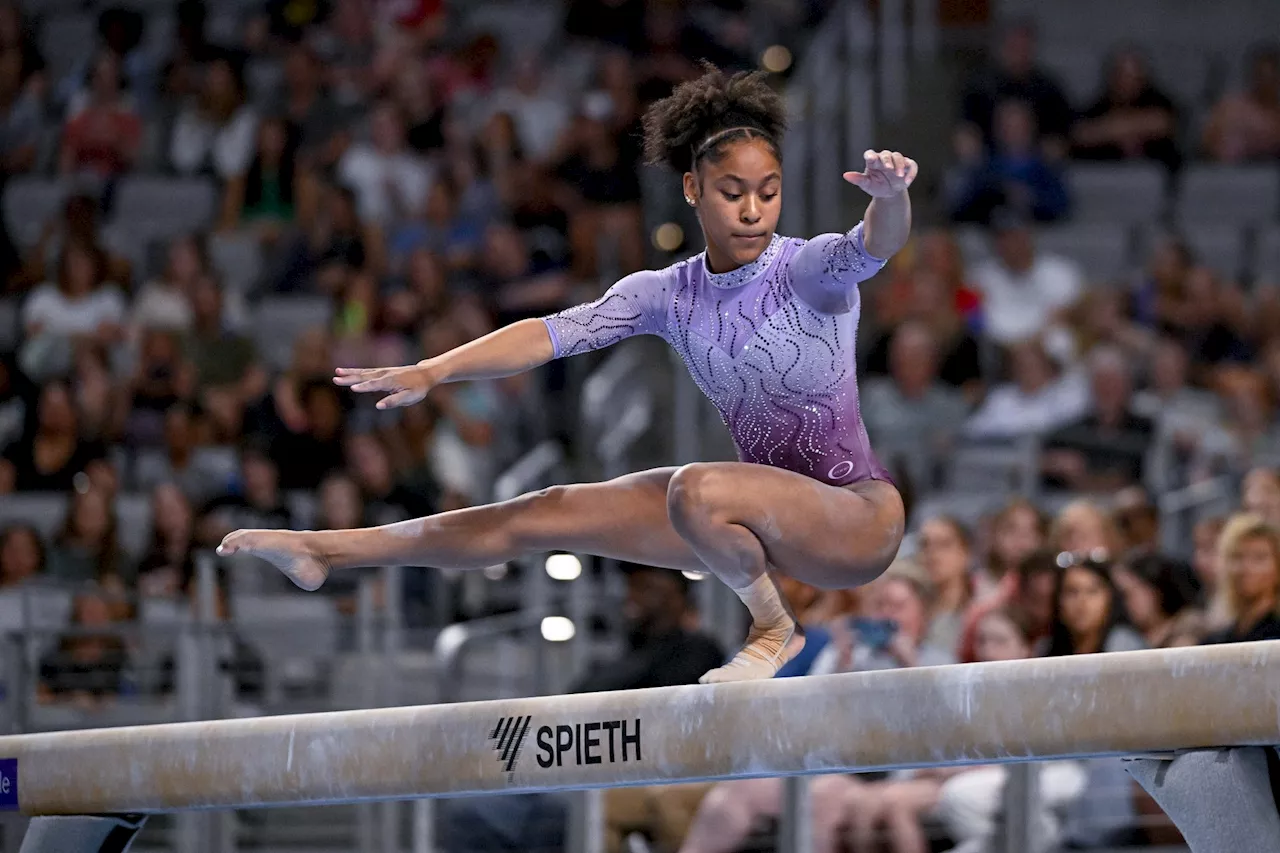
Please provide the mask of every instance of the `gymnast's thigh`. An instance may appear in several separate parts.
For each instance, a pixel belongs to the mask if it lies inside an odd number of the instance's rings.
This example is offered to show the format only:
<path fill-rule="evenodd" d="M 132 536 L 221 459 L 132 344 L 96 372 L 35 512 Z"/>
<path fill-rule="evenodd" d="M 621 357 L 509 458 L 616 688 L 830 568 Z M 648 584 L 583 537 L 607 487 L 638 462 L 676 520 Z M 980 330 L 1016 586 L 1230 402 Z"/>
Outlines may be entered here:
<path fill-rule="evenodd" d="M 752 463 L 716 462 L 685 465 L 672 476 L 668 499 L 671 512 L 696 512 L 713 522 L 740 524 L 752 531 L 763 547 L 769 562 L 780 573 L 821 588 L 846 588 L 866 583 L 878 576 L 895 557 L 904 532 L 905 512 L 898 490 L 889 482 L 869 480 L 842 487 L 824 483 L 794 472 Z"/>
<path fill-rule="evenodd" d="M 555 487 L 530 496 L 549 511 L 526 513 L 527 538 L 535 542 L 541 550 L 566 550 L 663 568 L 706 572 L 706 567 L 672 525 L 667 510 L 667 493 L 670 480 L 677 468 L 667 467 L 629 474 L 608 481 Z"/>

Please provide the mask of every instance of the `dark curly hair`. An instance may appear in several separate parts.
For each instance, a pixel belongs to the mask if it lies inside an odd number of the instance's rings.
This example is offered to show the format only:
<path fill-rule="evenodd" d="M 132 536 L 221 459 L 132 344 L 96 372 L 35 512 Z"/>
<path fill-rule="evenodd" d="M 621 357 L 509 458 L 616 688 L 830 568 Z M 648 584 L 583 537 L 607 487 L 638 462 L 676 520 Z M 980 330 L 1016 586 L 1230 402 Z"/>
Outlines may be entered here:
<path fill-rule="evenodd" d="M 702 159 L 718 160 L 723 154 L 725 144 L 746 139 L 762 139 L 780 160 L 781 143 L 786 127 L 786 113 L 783 98 L 770 87 L 763 72 L 740 72 L 729 75 L 704 60 L 705 73 L 696 79 L 680 84 L 671 95 L 655 103 L 646 112 L 643 120 L 646 161 L 655 164 L 666 164 L 681 173 L 692 171 Z"/>

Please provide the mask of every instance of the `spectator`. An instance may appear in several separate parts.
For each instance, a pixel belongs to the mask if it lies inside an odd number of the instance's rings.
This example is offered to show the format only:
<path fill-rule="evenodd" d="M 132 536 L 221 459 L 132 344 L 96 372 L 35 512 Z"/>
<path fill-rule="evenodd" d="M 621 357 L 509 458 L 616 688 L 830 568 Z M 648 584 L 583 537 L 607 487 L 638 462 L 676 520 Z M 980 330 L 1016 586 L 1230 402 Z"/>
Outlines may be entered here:
<path fill-rule="evenodd" d="M 195 546 L 195 520 L 192 506 L 177 484 L 169 482 L 156 485 L 151 494 L 152 526 L 152 542 L 138 569 L 138 587 L 140 595 L 149 597 L 176 598 L 181 595 L 189 579 L 194 573 L 193 550 Z"/>
<path fill-rule="evenodd" d="M 978 266 L 974 273 L 974 283 L 982 294 L 986 334 L 995 343 L 1008 344 L 1039 335 L 1061 320 L 1064 313 L 1083 293 L 1083 276 L 1078 266 L 1068 259 L 1036 250 L 1031 228 L 1020 217 L 1001 214 L 995 222 L 995 258 Z"/>
<path fill-rule="evenodd" d="M 460 209 L 459 189 L 451 175 L 444 173 L 433 183 L 420 218 L 408 221 L 393 231 L 388 242 L 388 251 L 393 269 L 404 268 L 405 259 L 417 251 L 424 250 L 441 259 L 448 270 L 467 270 L 475 265 L 485 230 L 485 223 L 474 218 L 463 216 Z"/>
<path fill-rule="evenodd" d="M 623 658 L 594 664 L 567 692 L 580 693 L 643 688 L 696 683 L 702 672 L 723 662 L 723 653 L 708 636 L 683 628 L 691 609 L 687 578 L 676 572 L 628 564 L 626 598 L 621 612 L 626 624 L 627 651 Z M 533 795 L 451 800 L 442 808 L 438 825 L 441 849 L 450 853 L 492 853 L 513 848 L 558 849 L 562 843 L 566 803 L 556 795 Z M 617 821 L 620 804 L 609 791 L 605 805 L 607 820 Z M 683 827 L 670 828 L 668 837 L 683 837 Z M 693 788 L 693 796 L 700 796 L 701 790 Z"/>
<path fill-rule="evenodd" d="M 116 516 L 109 497 L 99 489 L 88 488 L 72 494 L 63 527 L 50 554 L 49 564 L 51 577 L 77 583 L 92 581 L 112 590 L 121 592 L 131 587 L 136 578 L 135 569 L 118 545 Z"/>
<path fill-rule="evenodd" d="M 1210 393 L 1190 386 L 1188 382 L 1189 365 L 1189 353 L 1179 342 L 1169 337 L 1162 337 L 1156 342 L 1151 355 L 1147 387 L 1135 393 L 1133 400 L 1134 414 L 1154 420 L 1161 438 L 1174 444 L 1183 452 L 1192 452 L 1199 447 L 1205 435 L 1218 428 L 1221 410 L 1218 400 Z"/>
<path fill-rule="evenodd" d="M 400 110 L 406 126 L 406 139 L 410 148 L 425 157 L 445 147 L 445 127 L 449 115 L 447 105 L 442 101 L 424 62 L 410 61 L 405 63 L 396 78 L 394 85 L 394 99 Z"/>
<path fill-rule="evenodd" d="M 1018 567 L 1027 556 L 1043 546 L 1047 527 L 1045 517 L 1034 504 L 1023 498 L 1014 498 L 1004 505 L 992 520 L 990 530 L 990 544 L 983 564 L 978 567 L 974 580 L 976 600 L 981 601 L 990 595 L 1003 595 L 1006 601 L 1016 585 Z"/>
<path fill-rule="evenodd" d="M 928 628 L 924 641 L 928 646 L 955 651 L 958 647 L 965 611 L 973 600 L 974 582 L 970 573 L 972 560 L 972 542 L 969 533 L 957 519 L 947 516 L 939 516 L 924 522 L 919 533 L 919 562 L 929 577 L 934 592 L 928 616 Z"/>
<path fill-rule="evenodd" d="M 111 625 L 119 621 L 117 603 L 114 597 L 99 591 L 77 594 L 73 604 L 72 627 L 75 632 L 62 638 L 56 650 L 44 657 L 40 663 L 40 678 L 36 692 L 40 703 L 68 702 L 84 710 L 97 710 L 119 696 L 126 686 L 125 674 L 128 658 L 124 641 L 120 634 L 112 632 Z"/>
<path fill-rule="evenodd" d="M 86 173 L 98 179 L 110 180 L 130 170 L 136 160 L 142 139 L 143 125 L 133 105 L 123 92 L 120 59 L 111 51 L 102 51 L 94 61 L 88 95 L 83 106 L 71 114 L 63 129 L 59 167 L 62 174 L 69 175 Z"/>
<path fill-rule="evenodd" d="M 11 353 L 0 353 L 0 454 L 12 443 L 22 436 L 35 408 L 34 403 L 39 389 L 18 370 Z"/>
<path fill-rule="evenodd" d="M 1146 467 L 1146 456 L 1151 447 L 1154 431 L 1154 423 L 1132 411 L 1132 379 L 1129 366 L 1120 351 L 1100 348 L 1090 355 L 1092 398 L 1091 411 L 1082 418 L 1057 430 L 1048 437 L 1042 465 L 1051 484 L 1070 489 L 1097 492 L 1104 492 L 1142 483 Z"/>
<path fill-rule="evenodd" d="M 884 782 L 863 783 L 855 776 L 845 804 L 849 821 L 849 849 L 854 853 L 870 853 L 887 848 L 876 841 L 883 837 L 892 853 L 923 853 L 931 848 L 921 822 L 926 816 L 942 824 L 957 851 L 984 849 L 992 843 L 1001 809 L 1007 772 L 1002 765 L 971 766 L 896 771 Z M 1060 833 L 1056 813 L 1082 793 L 1086 781 L 1082 768 L 1075 762 L 1061 761 L 1037 765 L 1040 797 L 1035 822 L 1037 841 L 1051 843 Z M 999 609 L 988 613 L 977 625 L 977 660 L 987 662 L 1024 659 L 1031 656 L 1032 646 L 1025 617 L 1017 610 Z"/>
<path fill-rule="evenodd" d="M 1266 380 L 1260 372 L 1245 366 L 1218 367 L 1213 377 L 1223 404 L 1225 418 L 1221 429 L 1203 442 L 1205 449 L 1232 470 L 1239 471 L 1247 468 L 1254 459 L 1276 457 L 1280 452 L 1280 427 L 1275 414 L 1275 403 L 1269 393 Z"/>
<path fill-rule="evenodd" d="M 1142 159 L 1158 161 L 1171 170 L 1178 168 L 1180 158 L 1175 139 L 1178 125 L 1178 114 L 1173 102 L 1152 82 L 1147 58 L 1135 47 L 1125 47 L 1115 52 L 1110 60 L 1103 90 L 1095 103 L 1080 115 L 1072 128 L 1072 156 L 1077 159 L 1112 161 Z"/>
<path fill-rule="evenodd" d="M 1064 218 L 1069 211 L 1070 201 L 1066 184 L 1058 170 L 1043 154 L 1037 144 L 1035 118 L 1030 106 L 1016 99 L 999 102 L 995 114 L 994 144 L 991 150 L 978 149 L 960 162 L 959 172 L 951 178 L 948 203 L 950 215 L 954 221 L 988 223 L 1002 207 L 1038 222 L 1052 222 Z"/>
<path fill-rule="evenodd" d="M 66 385 L 60 382 L 51 382 L 42 388 L 36 408 L 34 423 L 23 438 L 8 447 L 0 461 L 0 493 L 16 491 L 70 492 L 96 466 L 104 465 L 105 448 L 100 442 L 84 440 L 80 433 L 79 420 Z"/>
<path fill-rule="evenodd" d="M 925 638 L 933 591 L 927 574 L 907 562 L 897 561 L 883 575 L 863 588 L 866 618 L 833 623 L 833 642 L 824 649 L 809 672 L 815 675 L 838 671 L 860 671 L 943 664 L 954 661 L 948 650 L 928 644 Z M 759 817 L 776 817 L 781 811 L 783 780 L 776 778 L 727 781 L 714 786 L 704 799 L 680 853 L 728 853 L 740 849 Z M 812 842 L 814 851 L 832 853 L 840 849 L 840 836 L 848 801 L 863 784 L 846 775 L 820 776 L 810 790 L 812 801 Z"/>
<path fill-rule="evenodd" d="M 110 351 L 99 344 L 88 344 L 76 348 L 70 386 L 79 420 L 79 435 L 83 441 L 109 441 L 118 439 L 124 413 L 120 411 L 120 395 L 118 385 L 108 362 Z"/>
<path fill-rule="evenodd" d="M 1128 319 L 1125 296 L 1118 289 L 1098 287 L 1087 291 L 1071 313 L 1075 334 L 1075 352 L 1088 352 L 1098 346 L 1110 346 L 1122 350 L 1127 357 L 1136 362 L 1145 361 L 1153 346 L 1154 338 L 1150 331 Z"/>
<path fill-rule="evenodd" d="M 136 446 L 155 445 L 163 440 L 165 413 L 176 404 L 192 401 L 195 393 L 195 370 L 183 357 L 181 337 L 172 331 L 149 330 L 142 335 L 138 360 L 133 374 L 121 390 L 123 411 L 127 414 L 125 436 L 129 443 Z"/>
<path fill-rule="evenodd" d="M 196 540 L 205 547 L 216 546 L 228 533 L 240 528 L 261 528 L 280 529 L 290 527 L 293 519 L 283 500 L 279 485 L 279 474 L 275 461 L 262 445 L 251 444 L 242 449 L 240 482 L 235 490 L 212 501 L 203 508 L 197 521 Z"/>
<path fill-rule="evenodd" d="M 290 44 L 283 63 L 284 85 L 282 94 L 272 113 L 283 118 L 288 123 L 288 136 L 296 141 L 297 153 L 303 170 L 331 168 L 338 158 L 338 138 L 345 132 L 342 112 L 334 102 L 323 84 L 324 71 L 313 49 L 305 43 Z"/>
<path fill-rule="evenodd" d="M 924 233 L 918 240 L 918 259 L 877 292 L 875 306 L 879 322 L 895 328 L 902 323 L 911 320 L 922 322 L 931 329 L 939 345 L 939 378 L 947 384 L 962 389 L 971 400 L 981 392 L 982 369 L 979 345 L 974 333 L 982 324 L 980 297 L 968 283 L 961 253 L 952 235 L 944 230 Z M 867 357 L 865 368 L 868 374 L 877 375 L 888 373 L 888 346 L 893 335 L 891 329 L 875 343 Z M 891 269 L 898 274 L 901 265 L 891 262 Z"/>
<path fill-rule="evenodd" d="M 344 399 L 330 381 L 316 379 L 305 382 L 299 390 L 299 401 L 304 427 L 298 431 L 288 430 L 280 431 L 271 443 L 271 453 L 279 469 L 281 487 L 287 489 L 316 489 L 330 473 L 342 468 L 345 412 Z"/>
<path fill-rule="evenodd" d="M 1047 149 L 1053 153 L 1064 152 L 1071 121 L 1071 109 L 1058 83 L 1036 64 L 1036 35 L 1032 26 L 1025 22 L 1013 22 L 1003 31 L 994 61 L 977 72 L 966 84 L 962 105 L 962 125 L 957 134 L 957 148 L 963 152 L 993 139 L 997 108 L 1001 102 L 1016 99 L 1030 105 L 1033 122 L 1043 136 Z"/>
<path fill-rule="evenodd" d="M 333 348 L 334 363 L 354 367 L 405 363 L 411 360 L 408 344 L 405 336 L 389 326 L 391 321 L 404 319 L 392 316 L 388 302 L 382 299 L 377 278 L 368 272 L 359 272 L 350 277 L 345 291 L 342 295 L 336 312 Z"/>
<path fill-rule="evenodd" d="M 1243 481 L 1241 495 L 1241 507 L 1243 511 L 1260 516 L 1270 524 L 1280 527 L 1280 471 L 1270 467 L 1258 466 L 1249 471 Z"/>
<path fill-rule="evenodd" d="M 1098 562 L 1114 559 L 1122 551 L 1123 541 L 1112 517 L 1096 502 L 1086 499 L 1078 499 L 1072 501 L 1062 508 L 1051 524 L 1048 544 L 1057 553 L 1066 552 L 1089 555 Z"/>
<path fill-rule="evenodd" d="M 1245 362 L 1253 359 L 1255 352 L 1250 342 L 1249 309 L 1239 288 L 1223 282 L 1213 270 L 1204 266 L 1194 266 L 1187 272 L 1181 292 L 1174 297 L 1163 300 L 1160 325 L 1164 331 L 1178 339 L 1199 365 L 1215 365 L 1225 362 Z"/>
<path fill-rule="evenodd" d="M 512 65 L 509 85 L 498 90 L 491 100 L 493 114 L 506 113 L 513 121 L 521 149 L 534 161 L 543 162 L 550 156 L 571 118 L 571 113 L 562 88 L 549 79 L 541 61 L 534 53 L 526 51 L 516 58 Z"/>
<path fill-rule="evenodd" d="M 1246 91 L 1229 94 L 1220 100 L 1213 109 L 1204 132 L 1203 145 L 1208 156 L 1217 161 L 1228 163 L 1247 161 L 1262 161 L 1280 156 L 1280 50 L 1270 44 L 1254 48 L 1248 58 L 1248 87 Z"/>
<path fill-rule="evenodd" d="M 100 255 L 103 261 L 102 279 L 118 283 L 132 282 L 132 265 L 128 258 L 111 252 L 101 245 L 99 219 L 101 211 L 96 197 L 80 192 L 69 197 L 62 208 L 60 215 L 47 221 L 37 242 L 24 257 L 22 268 L 10 285 L 16 289 L 24 289 L 57 277 L 58 269 L 68 246 L 73 244 L 89 247 Z"/>
<path fill-rule="evenodd" d="M 526 235 L 509 224 L 497 223 L 486 229 L 478 272 L 479 290 L 496 306 L 499 326 L 528 316 L 537 316 L 564 303 L 570 293 L 571 279 L 554 264 L 532 254 Z"/>
<path fill-rule="evenodd" d="M 1120 490 L 1114 496 L 1112 514 L 1117 530 L 1121 535 L 1124 553 L 1154 553 L 1160 546 L 1160 512 L 1150 493 L 1141 486 L 1131 486 Z"/>
<path fill-rule="evenodd" d="M 579 113 L 567 132 L 562 154 L 553 168 L 570 217 L 570 237 L 574 262 L 574 274 L 581 280 L 592 280 L 611 271 L 599 269 L 597 248 L 601 240 L 609 240 L 616 248 L 617 277 L 637 270 L 644 265 L 643 226 L 640 205 L 641 192 L 638 170 L 641 154 L 638 144 L 639 135 L 620 134 L 614 123 L 618 120 L 617 105 L 607 92 L 597 90 L 585 94 Z"/>
<path fill-rule="evenodd" d="M 397 478 L 386 448 L 375 435 L 364 433 L 349 436 L 347 443 L 347 466 L 360 488 L 370 516 L 379 524 L 433 514 L 436 510 L 439 489 L 434 482 Z M 416 472 L 405 472 L 411 477 Z"/>
<path fill-rule="evenodd" d="M 258 119 L 253 109 L 247 104 L 242 63 L 223 54 L 210 62 L 204 71 L 204 78 L 198 99 L 179 114 L 175 122 L 168 154 L 174 167 L 181 175 L 210 174 L 225 182 L 245 176 L 252 158 Z"/>
<path fill-rule="evenodd" d="M 1006 439 L 1043 435 L 1082 416 L 1088 406 L 1088 391 L 1083 376 L 1073 370 L 1064 374 L 1057 362 L 1052 358 L 1040 340 L 1035 338 L 1013 343 L 1008 350 L 1011 381 L 1002 383 L 993 388 L 964 426 L 965 435 L 978 439 Z"/>
<path fill-rule="evenodd" d="M 199 405 L 208 415 L 216 441 L 231 441 L 240 435 L 246 405 L 264 395 L 267 385 L 267 375 L 260 365 L 253 342 L 247 337 L 231 330 L 224 319 L 222 290 L 213 278 L 206 275 L 194 281 L 191 298 L 194 321 L 186 342 L 186 356 L 195 369 Z"/>
<path fill-rule="evenodd" d="M 1228 626 L 1205 637 L 1205 643 L 1245 642 L 1280 639 L 1280 615 L 1277 611 L 1280 600 L 1280 532 L 1260 515 L 1242 514 L 1231 518 L 1223 529 L 1219 541 L 1219 558 L 1223 573 L 1217 592 L 1222 601 L 1221 607 L 1229 622 Z"/>
<path fill-rule="evenodd" d="M 1086 557 L 1081 558 L 1068 553 L 1058 561 L 1062 568 L 1054 598 L 1054 616 L 1043 652 L 1044 656 L 1052 656 L 1136 650 L 1146 647 L 1142 638 L 1128 623 L 1121 596 L 1111 578 L 1109 564 Z"/>
<path fill-rule="evenodd" d="M 1048 636 L 1053 615 L 1054 594 L 1060 569 L 1057 563 L 1057 552 L 1042 548 L 1037 548 L 1023 556 L 1006 578 L 992 593 L 975 602 L 966 613 L 957 651 L 960 662 L 972 662 L 978 659 L 976 648 L 978 626 L 987 615 L 1002 608 L 1012 607 L 1025 616 L 1027 630 L 1034 643 Z"/>
<path fill-rule="evenodd" d="M 12 175 L 28 173 L 36 164 L 42 121 L 41 105 L 34 92 L 24 84 L 22 53 L 15 50 L 0 50 L 0 175 L 5 179 Z"/>
<path fill-rule="evenodd" d="M 374 107 L 370 120 L 370 142 L 356 144 L 347 150 L 337 165 L 337 175 L 342 184 L 354 192 L 360 221 L 385 227 L 397 221 L 415 216 L 423 210 L 432 181 L 431 169 L 407 146 L 403 121 L 396 106 L 390 102 L 383 102 Z"/>
<path fill-rule="evenodd" d="M 252 228 L 265 242 L 273 243 L 294 220 L 300 198 L 299 176 L 296 167 L 298 156 L 298 138 L 286 122 L 280 118 L 269 117 L 258 123 L 255 152 L 245 174 L 231 176 L 224 189 L 221 226 L 226 231 L 244 224 Z"/>
<path fill-rule="evenodd" d="M 8 525 L 0 535 L 0 590 L 17 588 L 30 580 L 44 575 L 46 571 L 46 549 L 40 534 L 35 528 L 25 524 Z"/>
<path fill-rule="evenodd" d="M 1131 308 L 1135 321 L 1147 328 L 1155 329 L 1164 324 L 1173 315 L 1184 296 L 1187 278 L 1195 264 L 1195 257 L 1186 242 L 1178 238 L 1167 235 L 1155 243 L 1145 269 L 1139 278 L 1132 294 Z"/>
<path fill-rule="evenodd" d="M 936 341 L 928 327 L 918 322 L 909 322 L 897 327 L 889 351 L 889 379 L 874 379 L 867 383 L 863 395 L 865 420 L 870 437 L 889 456 L 900 454 L 905 458 L 910 480 L 919 483 L 931 483 L 934 475 L 932 468 L 944 459 L 966 414 L 966 407 L 962 394 L 938 380 Z"/>
<path fill-rule="evenodd" d="M 1193 576 L 1189 566 L 1155 553 L 1144 553 L 1117 565 L 1113 570 L 1114 581 L 1123 598 L 1125 609 L 1134 627 L 1141 632 L 1148 648 L 1168 648 L 1177 639 L 1199 631 L 1203 620 L 1194 607 L 1196 592 L 1191 583 Z"/>
<path fill-rule="evenodd" d="M 131 314 L 131 321 L 136 334 L 144 329 L 158 329 L 186 333 L 190 331 L 194 322 L 192 298 L 198 280 L 211 272 L 205 241 L 195 234 L 176 238 L 168 245 L 166 266 L 160 276 L 147 282 L 137 293 Z"/>
<path fill-rule="evenodd" d="M 24 370 L 32 378 L 49 378 L 70 368 L 73 345 L 81 341 L 91 341 L 108 345 L 122 340 L 126 309 L 124 297 L 115 285 L 104 281 L 105 259 L 97 247 L 73 241 L 64 247 L 56 281 L 43 284 L 34 290 L 23 306 L 22 318 L 26 339 L 20 354 Z"/>
<path fill-rule="evenodd" d="M 200 504 L 221 493 L 228 485 L 225 472 L 198 448 L 196 413 L 188 403 L 178 403 L 165 410 L 163 426 L 163 449 L 139 455 L 135 475 L 137 486 L 144 490 L 154 489 L 164 484 L 173 484 L 191 503 Z"/>
<path fill-rule="evenodd" d="M 1193 527 L 1192 568 L 1200 588 L 1198 604 L 1206 613 L 1208 628 L 1215 630 L 1225 626 L 1230 619 L 1223 610 L 1223 596 L 1219 594 L 1219 586 L 1222 574 L 1218 548 L 1218 541 L 1227 519 L 1221 516 L 1212 516 L 1198 520 Z"/>
<path fill-rule="evenodd" d="M 323 329 L 315 328 L 304 332 L 294 339 L 291 362 L 287 370 L 277 376 L 272 383 L 270 393 L 260 399 L 246 416 L 246 433 L 263 435 L 270 438 L 290 433 L 298 435 L 308 431 L 308 416 L 303 392 L 310 385 L 329 382 L 334 368 L 330 338 Z"/>

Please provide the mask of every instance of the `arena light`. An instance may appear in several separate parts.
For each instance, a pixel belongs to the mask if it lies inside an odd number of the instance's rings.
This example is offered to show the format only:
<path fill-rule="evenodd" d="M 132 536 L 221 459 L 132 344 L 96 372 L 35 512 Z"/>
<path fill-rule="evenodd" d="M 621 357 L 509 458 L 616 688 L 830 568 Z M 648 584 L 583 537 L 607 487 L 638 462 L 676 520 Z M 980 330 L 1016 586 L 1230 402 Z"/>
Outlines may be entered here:
<path fill-rule="evenodd" d="M 708 577 L 707 573 L 692 571 L 682 571 L 683 576 L 692 581 L 703 581 Z"/>
<path fill-rule="evenodd" d="M 565 642 L 572 639 L 576 633 L 576 628 L 572 620 L 563 616 L 548 616 L 543 618 L 540 628 L 543 639 L 550 642 Z"/>
<path fill-rule="evenodd" d="M 656 227 L 653 232 L 652 239 L 653 245 L 661 251 L 672 252 L 678 250 L 684 241 L 683 228 L 674 222 L 667 222 Z"/>
<path fill-rule="evenodd" d="M 136 814 L 203 808 L 317 804 L 491 792 L 535 791 L 708 779 L 991 763 L 1280 743 L 1280 642 L 1260 642 L 679 687 L 47 733 L 0 736 L 0 783 L 8 778 L 10 803 L 30 815 Z M 518 746 L 502 751 L 512 735 Z"/>
<path fill-rule="evenodd" d="M 760 64 L 763 69 L 771 73 L 783 73 L 791 67 L 793 60 L 792 52 L 783 45 L 774 44 L 768 47 L 762 52 Z"/>
<path fill-rule="evenodd" d="M 544 566 L 546 573 L 553 579 L 561 581 L 571 581 L 579 577 L 582 571 L 581 560 L 576 555 L 569 553 L 558 553 L 549 555 L 546 559 Z"/>

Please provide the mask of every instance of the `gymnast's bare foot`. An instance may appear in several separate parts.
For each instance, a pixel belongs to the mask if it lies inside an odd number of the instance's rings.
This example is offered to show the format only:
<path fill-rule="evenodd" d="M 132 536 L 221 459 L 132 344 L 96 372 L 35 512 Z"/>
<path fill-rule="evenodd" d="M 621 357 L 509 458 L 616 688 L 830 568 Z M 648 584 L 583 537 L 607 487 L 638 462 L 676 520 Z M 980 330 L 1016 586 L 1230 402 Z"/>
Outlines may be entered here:
<path fill-rule="evenodd" d="M 771 678 L 803 649 L 806 641 L 803 629 L 793 620 L 789 620 L 769 627 L 763 627 L 753 624 L 743 648 L 727 664 L 707 672 L 698 681 L 703 684 L 765 679 Z"/>
<path fill-rule="evenodd" d="M 271 530 L 238 530 L 227 535 L 217 549 L 218 555 L 227 556 L 239 553 L 254 556 L 270 562 L 283 572 L 296 586 L 308 591 L 318 589 L 326 580 L 332 568 L 327 558 L 309 546 L 306 532 Z"/>

